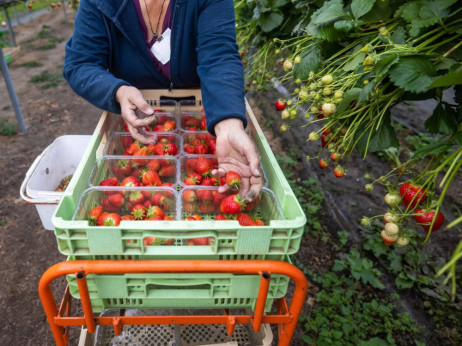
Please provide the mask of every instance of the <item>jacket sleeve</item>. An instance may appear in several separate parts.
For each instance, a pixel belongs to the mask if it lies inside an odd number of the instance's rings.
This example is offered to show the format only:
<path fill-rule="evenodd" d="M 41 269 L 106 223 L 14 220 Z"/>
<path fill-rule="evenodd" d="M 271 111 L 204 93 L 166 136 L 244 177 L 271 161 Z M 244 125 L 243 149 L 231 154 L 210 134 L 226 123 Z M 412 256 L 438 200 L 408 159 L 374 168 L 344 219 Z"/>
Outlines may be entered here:
<path fill-rule="evenodd" d="M 247 123 L 245 114 L 244 87 L 244 78 L 243 67 L 236 42 L 235 19 L 234 5 L 233 0 L 205 0 L 204 5 L 200 10 L 197 29 L 197 48 L 198 66 L 197 71 L 200 78 L 203 101 L 206 112 L 208 131 L 213 134 L 215 125 L 222 120 L 230 118 L 240 118 L 246 127 Z"/>
<path fill-rule="evenodd" d="M 81 0 L 78 12 L 75 19 L 75 27 L 73 35 L 66 45 L 65 50 L 65 62 L 63 72 L 64 77 L 76 93 L 97 107 L 115 113 L 120 113 L 120 106 L 115 100 L 115 95 L 118 88 L 122 85 L 130 85 L 129 83 L 116 77 L 107 71 L 110 52 L 110 42 L 104 21 L 103 14 L 92 4 L 87 0 Z"/>

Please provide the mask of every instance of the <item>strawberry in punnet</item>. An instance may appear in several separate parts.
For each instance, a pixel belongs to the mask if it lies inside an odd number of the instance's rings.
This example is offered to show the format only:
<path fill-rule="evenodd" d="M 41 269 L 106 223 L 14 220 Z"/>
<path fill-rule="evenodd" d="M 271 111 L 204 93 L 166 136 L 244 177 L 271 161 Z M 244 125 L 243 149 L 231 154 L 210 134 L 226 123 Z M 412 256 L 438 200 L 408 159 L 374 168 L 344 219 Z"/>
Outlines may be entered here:
<path fill-rule="evenodd" d="M 209 147 L 209 152 L 210 150 L 211 154 L 216 155 L 216 140 L 214 139 L 212 140 L 211 140 L 207 143 Z"/>
<path fill-rule="evenodd" d="M 112 177 L 107 179 L 106 179 L 100 182 L 99 186 L 119 186 L 118 181 L 116 177 Z"/>
<path fill-rule="evenodd" d="M 205 177 L 210 177 L 211 175 L 212 164 L 211 161 L 203 156 L 199 155 L 199 157 L 197 159 L 195 168 L 197 173 L 198 173 Z"/>
<path fill-rule="evenodd" d="M 182 199 L 184 202 L 191 203 L 195 202 L 197 198 L 196 193 L 194 190 L 187 190 L 183 192 Z"/>
<path fill-rule="evenodd" d="M 195 147 L 188 143 L 186 144 L 185 144 L 183 148 L 185 152 L 186 153 L 190 154 L 194 154 L 195 151 Z"/>
<path fill-rule="evenodd" d="M 243 201 L 239 195 L 230 195 L 223 199 L 223 200 L 220 205 L 220 209 L 222 213 L 229 214 L 239 214 L 245 206 L 244 202 Z"/>
<path fill-rule="evenodd" d="M 161 186 L 162 184 L 161 178 L 160 178 L 158 173 L 156 171 L 150 170 L 142 170 L 141 173 L 141 178 L 143 185 L 148 186 Z"/>
<path fill-rule="evenodd" d="M 146 168 L 151 170 L 158 171 L 160 170 L 161 166 L 160 160 L 158 159 L 150 159 L 146 165 Z"/>
<path fill-rule="evenodd" d="M 121 218 L 119 214 L 115 213 L 106 213 L 99 217 L 103 217 L 102 221 L 102 225 L 105 226 L 117 226 L 120 224 Z"/>
<path fill-rule="evenodd" d="M 195 145 L 194 152 L 196 154 L 207 154 L 209 153 L 209 149 L 207 145 L 205 144 L 200 143 L 200 144 Z"/>
<path fill-rule="evenodd" d="M 199 200 L 205 202 L 212 202 L 214 197 L 213 196 L 212 190 L 201 189 L 196 191 L 196 195 Z"/>
<path fill-rule="evenodd" d="M 213 213 L 216 211 L 216 207 L 214 204 L 206 202 L 199 204 L 199 209 L 200 213 L 205 214 Z"/>
<path fill-rule="evenodd" d="M 204 117 L 206 116 L 202 117 L 200 124 L 200 129 L 205 131 L 207 128 L 206 121 L 206 117 Z"/>
<path fill-rule="evenodd" d="M 220 178 L 212 177 L 211 178 L 212 186 L 221 186 L 221 183 Z"/>
<path fill-rule="evenodd" d="M 229 221 L 232 220 L 226 217 L 226 216 L 222 214 L 219 214 L 215 216 L 214 220 L 217 221 Z"/>
<path fill-rule="evenodd" d="M 165 215 L 161 208 L 159 206 L 151 205 L 146 211 L 146 218 L 147 220 L 151 220 L 155 218 L 160 218 L 161 221 L 163 219 Z"/>
<path fill-rule="evenodd" d="M 183 211 L 188 213 L 192 213 L 196 212 L 196 203 L 192 202 L 184 202 L 183 205 Z"/>
<path fill-rule="evenodd" d="M 145 196 L 144 191 L 130 191 L 128 195 L 128 197 L 127 202 L 131 204 L 132 205 L 143 204 L 145 200 L 146 197 Z"/>
<path fill-rule="evenodd" d="M 124 215 L 122 216 L 121 217 L 121 221 L 130 221 L 134 220 L 133 216 L 129 215 Z"/>
<path fill-rule="evenodd" d="M 149 155 L 149 151 L 147 146 L 143 146 L 132 155 L 135 156 L 147 156 Z M 146 165 L 148 161 L 147 159 L 133 159 L 133 162 L 140 165 Z"/>
<path fill-rule="evenodd" d="M 411 210 L 417 207 L 417 205 L 424 203 L 428 197 L 425 194 L 425 189 L 409 182 L 403 184 L 400 188 L 400 195 L 405 206 L 410 210 Z"/>
<path fill-rule="evenodd" d="M 144 246 L 154 246 L 171 245 L 174 243 L 174 239 L 169 239 L 154 237 L 148 237 L 150 236 L 143 238 L 143 242 Z"/>
<path fill-rule="evenodd" d="M 196 214 L 193 215 L 189 216 L 188 215 L 185 219 L 185 220 L 194 221 L 201 221 L 202 219 L 202 217 Z"/>
<path fill-rule="evenodd" d="M 104 212 L 97 218 L 96 225 L 98 226 L 102 226 L 104 225 L 104 221 L 107 214 L 109 214 L 108 212 Z"/>
<path fill-rule="evenodd" d="M 140 220 L 144 219 L 146 214 L 146 210 L 144 206 L 140 204 L 134 205 L 131 211 L 131 214 L 135 220 Z"/>
<path fill-rule="evenodd" d="M 115 166 L 119 167 L 119 171 L 125 176 L 129 176 L 131 173 L 133 169 L 132 164 L 130 160 L 123 159 L 119 159 L 121 160 L 118 160 Z"/>
<path fill-rule="evenodd" d="M 211 177 L 204 177 L 202 180 L 201 184 L 199 185 L 204 186 L 213 186 L 213 181 Z"/>
<path fill-rule="evenodd" d="M 384 229 L 381 233 L 381 236 L 385 245 L 389 246 L 397 242 L 398 238 L 399 238 L 398 235 L 391 236 L 387 235 L 387 234 Z"/>
<path fill-rule="evenodd" d="M 91 209 L 89 213 L 89 224 L 94 226 L 95 224 L 96 226 L 97 219 L 102 215 L 103 211 L 103 207 L 100 205 Z"/>
<path fill-rule="evenodd" d="M 184 183 L 187 185 L 200 185 L 200 184 L 202 181 L 202 177 L 200 174 L 196 173 L 191 173 L 189 176 L 184 179 Z"/>
<path fill-rule="evenodd" d="M 167 131 L 164 125 L 156 125 L 153 129 L 154 132 L 163 132 Z"/>
<path fill-rule="evenodd" d="M 102 204 L 104 211 L 112 213 L 114 212 L 118 212 L 120 210 L 123 203 L 123 197 L 119 194 L 112 194 L 103 199 Z M 111 197 L 115 197 L 112 200 Z"/>
<path fill-rule="evenodd" d="M 159 176 L 162 177 L 170 177 L 176 175 L 176 169 L 175 165 L 171 164 L 170 165 L 164 166 L 159 170 Z"/>
<path fill-rule="evenodd" d="M 177 153 L 177 149 L 175 144 L 170 142 L 164 143 L 163 143 L 160 142 L 155 145 L 155 154 L 158 155 L 176 155 Z"/>
<path fill-rule="evenodd" d="M 225 177 L 226 183 L 227 184 L 233 188 L 239 189 L 238 188 L 240 187 L 241 181 L 242 180 L 240 175 L 236 172 L 232 171 L 228 171 Z"/>
<path fill-rule="evenodd" d="M 252 217 L 247 214 L 243 213 L 241 213 L 237 215 L 236 219 L 242 227 L 243 226 L 256 226 L 256 224 Z"/>
<path fill-rule="evenodd" d="M 436 210 L 417 209 L 415 212 L 414 217 L 418 224 L 421 225 L 425 232 L 429 232 L 430 231 L 434 232 L 441 228 L 444 222 L 444 216 L 440 211 L 435 217 Z M 433 227 L 431 226 L 433 221 Z"/>
<path fill-rule="evenodd" d="M 125 148 L 129 148 L 134 142 L 133 138 L 130 136 L 122 136 L 121 141 L 121 145 Z M 128 127 L 126 131 L 127 133 L 128 131 Z"/>
<path fill-rule="evenodd" d="M 134 155 L 134 153 L 138 151 L 142 145 L 140 145 L 141 143 L 137 141 L 133 143 L 128 147 L 127 152 L 130 155 Z"/>
<path fill-rule="evenodd" d="M 143 205 L 146 209 L 150 207 L 152 204 L 153 206 L 153 204 L 149 198 L 148 200 L 146 200 L 142 203 Z"/>
<path fill-rule="evenodd" d="M 256 219 L 254 220 L 256 225 L 257 226 L 265 226 L 264 222 L 260 219 Z"/>
<path fill-rule="evenodd" d="M 125 178 L 120 185 L 120 186 L 131 187 L 141 186 L 141 184 L 137 178 L 133 176 L 129 176 Z"/>
<path fill-rule="evenodd" d="M 175 121 L 166 121 L 164 124 L 165 131 L 173 131 L 175 128 Z"/>
<path fill-rule="evenodd" d="M 168 198 L 164 196 L 161 192 L 154 193 L 151 199 L 152 204 L 156 205 L 157 206 L 163 206 L 167 204 L 168 202 Z"/>

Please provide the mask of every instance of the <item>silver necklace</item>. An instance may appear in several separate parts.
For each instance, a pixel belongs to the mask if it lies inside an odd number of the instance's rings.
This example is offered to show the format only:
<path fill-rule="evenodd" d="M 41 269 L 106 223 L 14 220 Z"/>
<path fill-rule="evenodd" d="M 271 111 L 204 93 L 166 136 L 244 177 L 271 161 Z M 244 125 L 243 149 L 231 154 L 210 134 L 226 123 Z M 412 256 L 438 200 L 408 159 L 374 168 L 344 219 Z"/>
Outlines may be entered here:
<path fill-rule="evenodd" d="M 160 34 L 158 28 L 159 30 L 160 19 L 162 15 L 165 2 L 165 0 L 163 0 L 162 6 L 160 11 L 156 28 L 156 32 L 153 31 L 152 24 L 150 18 L 149 11 L 147 5 L 146 0 L 144 0 L 145 5 L 149 23 L 150 24 L 150 28 L 154 38 L 156 38 L 157 43 L 158 42 L 162 41 L 163 38 L 161 32 Z"/>

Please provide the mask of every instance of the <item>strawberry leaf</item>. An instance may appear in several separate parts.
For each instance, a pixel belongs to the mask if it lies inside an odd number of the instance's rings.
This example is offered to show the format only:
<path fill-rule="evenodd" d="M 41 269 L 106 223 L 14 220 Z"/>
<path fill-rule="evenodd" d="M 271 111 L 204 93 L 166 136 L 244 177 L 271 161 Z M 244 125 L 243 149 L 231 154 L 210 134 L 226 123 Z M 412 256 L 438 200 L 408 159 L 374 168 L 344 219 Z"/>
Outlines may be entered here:
<path fill-rule="evenodd" d="M 313 48 L 309 50 L 305 56 L 303 56 L 301 62 L 295 66 L 294 73 L 295 78 L 303 80 L 308 78 L 310 71 L 316 72 L 321 64 L 321 54 L 320 50 L 318 46 L 314 46 Z"/>
<path fill-rule="evenodd" d="M 342 100 L 338 106 L 336 112 L 338 114 L 342 114 L 351 106 L 354 101 L 357 101 L 359 96 L 361 92 L 361 88 L 352 88 L 345 93 Z"/>
<path fill-rule="evenodd" d="M 462 65 L 458 64 L 457 69 L 453 68 L 450 72 L 440 77 L 436 78 L 430 86 L 431 88 L 444 87 L 448 87 L 454 85 L 462 84 Z"/>
<path fill-rule="evenodd" d="M 417 33 L 419 29 L 433 25 L 439 22 L 444 18 L 450 14 L 449 7 L 458 0 L 434 0 L 432 1 L 415 1 L 404 4 L 400 9 L 401 13 L 401 17 L 411 24 L 411 33 Z"/>
<path fill-rule="evenodd" d="M 366 53 L 359 51 L 365 46 L 362 44 L 358 44 L 357 46 L 350 51 L 349 52 L 350 55 L 354 55 L 354 57 L 343 66 L 343 70 L 346 71 L 350 71 L 355 70 L 357 66 L 363 62 L 365 57 L 366 57 Z"/>
<path fill-rule="evenodd" d="M 376 0 L 353 0 L 351 4 L 351 8 L 353 15 L 356 19 L 358 19 L 371 10 Z"/>
<path fill-rule="evenodd" d="M 281 25 L 283 21 L 284 17 L 284 16 L 281 12 L 277 11 L 276 12 L 266 13 L 260 14 L 259 20 L 259 24 L 263 32 L 270 32 Z"/>
<path fill-rule="evenodd" d="M 332 0 L 324 3 L 322 7 L 312 15 L 311 19 L 311 23 L 316 25 L 323 24 L 330 21 L 340 18 L 345 17 L 350 17 L 343 9 L 343 4 L 341 0 Z"/>
<path fill-rule="evenodd" d="M 436 155 L 440 153 L 446 152 L 453 146 L 453 142 L 444 141 L 442 142 L 438 142 L 429 144 L 419 148 L 414 152 L 414 158 L 422 158 L 429 155 Z"/>
<path fill-rule="evenodd" d="M 386 74 L 391 67 L 399 61 L 399 56 L 395 55 L 391 55 L 381 58 L 376 64 L 375 63 L 374 70 L 377 76 L 382 76 Z"/>
<path fill-rule="evenodd" d="M 417 56 L 410 56 L 408 57 L 402 57 L 399 62 L 391 67 L 389 71 L 390 80 L 397 86 L 407 91 L 418 93 L 425 92 L 435 79 L 436 70 L 430 61 L 423 57 Z"/>

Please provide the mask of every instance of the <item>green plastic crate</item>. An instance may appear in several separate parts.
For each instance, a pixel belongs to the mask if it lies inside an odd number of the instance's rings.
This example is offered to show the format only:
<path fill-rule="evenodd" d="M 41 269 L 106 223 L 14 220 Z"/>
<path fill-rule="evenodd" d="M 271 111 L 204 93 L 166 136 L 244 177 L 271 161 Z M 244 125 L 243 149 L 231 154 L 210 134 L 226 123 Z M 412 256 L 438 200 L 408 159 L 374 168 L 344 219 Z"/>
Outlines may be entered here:
<path fill-rule="evenodd" d="M 260 283 L 260 275 L 242 275 L 223 273 L 142 273 L 140 274 L 105 275 L 90 274 L 86 278 L 91 302 L 94 312 L 101 312 L 107 309 L 116 308 L 132 309 L 141 308 L 170 308 L 174 309 L 195 308 L 254 308 Z M 272 275 L 269 288 L 265 310 L 270 312 L 274 299 L 285 297 L 290 279 L 282 275 Z M 80 299 L 75 275 L 66 275 L 72 297 Z M 76 259 L 70 255 L 69 260 Z"/>
<path fill-rule="evenodd" d="M 118 121 L 119 116 L 109 113 L 104 113 L 71 183 L 68 187 L 52 219 L 59 250 L 64 255 L 84 256 L 93 255 L 157 256 L 175 256 L 179 258 L 186 256 L 209 256 L 213 259 L 217 256 L 252 255 L 279 255 L 292 254 L 298 251 L 303 233 L 306 218 L 296 198 L 278 164 L 265 138 L 248 107 L 250 133 L 255 140 L 268 181 L 268 188 L 274 192 L 281 207 L 283 220 L 273 220 L 265 227 L 240 227 L 238 222 L 202 221 L 172 221 L 155 223 L 147 221 L 131 222 L 129 227 L 101 227 L 89 226 L 87 221 L 80 221 L 72 219 L 82 194 L 87 187 L 88 179 L 95 161 L 101 156 L 114 121 Z M 186 246 L 178 247 L 160 246 L 140 247 L 126 246 L 126 240 L 140 239 L 146 236 L 181 239 L 197 237 L 210 237 L 219 238 L 216 234 L 226 234 L 228 238 L 212 246 Z"/>

